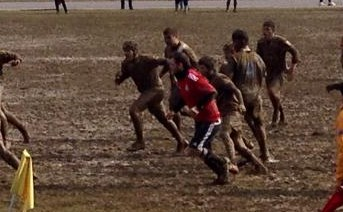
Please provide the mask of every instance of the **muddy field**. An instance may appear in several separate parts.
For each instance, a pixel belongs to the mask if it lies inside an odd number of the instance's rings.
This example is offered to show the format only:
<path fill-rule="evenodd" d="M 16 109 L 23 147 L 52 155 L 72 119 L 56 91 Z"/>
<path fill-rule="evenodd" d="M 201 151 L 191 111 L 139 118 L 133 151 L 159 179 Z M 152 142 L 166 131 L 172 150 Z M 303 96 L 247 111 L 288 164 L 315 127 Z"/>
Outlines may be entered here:
<path fill-rule="evenodd" d="M 333 162 L 335 149 L 333 123 L 339 104 L 340 96 L 338 92 L 327 94 L 324 88 L 327 83 L 338 81 L 342 78 L 342 70 L 339 63 L 339 41 L 343 31 L 341 22 L 343 15 L 341 10 L 244 10 L 236 14 L 227 14 L 217 10 L 196 10 L 186 16 L 162 10 L 128 12 L 110 11 L 76 12 L 67 16 L 57 16 L 51 12 L 0 12 L 0 19 L 4 26 L 0 30 L 1 48 L 20 53 L 24 59 L 23 65 L 16 68 L 5 67 L 5 99 L 9 109 L 24 121 L 33 141 L 27 145 L 23 144 L 17 131 L 11 128 L 10 137 L 13 142 L 12 150 L 19 156 L 25 147 L 33 157 L 35 171 L 40 179 L 35 182 L 36 207 L 34 211 L 41 212 L 60 211 L 64 212 L 99 211 L 259 211 L 315 211 L 323 205 L 334 187 Z M 131 80 L 116 88 L 113 81 L 114 75 L 119 69 L 122 58 L 121 45 L 124 40 L 131 39 L 138 41 L 143 52 L 162 57 L 163 46 L 162 31 L 167 25 L 179 27 L 183 39 L 193 47 L 199 56 L 206 54 L 221 56 L 221 45 L 229 41 L 231 32 L 237 28 L 247 29 L 251 37 L 251 46 L 255 48 L 262 22 L 270 17 L 277 22 L 279 33 L 285 36 L 299 48 L 302 61 L 297 71 L 295 81 L 285 83 L 283 102 L 289 124 L 285 127 L 267 131 L 270 150 L 280 163 L 267 166 L 273 174 L 269 176 L 256 174 L 250 166 L 241 170 L 240 174 L 227 185 L 214 187 L 209 185 L 214 176 L 203 164 L 194 159 L 173 156 L 175 143 L 169 134 L 148 113 L 144 114 L 145 132 L 147 147 L 144 151 L 129 153 L 124 150 L 135 140 L 127 108 L 138 95 Z M 9 204 L 11 184 L 15 171 L 0 160 L 0 211 L 4 211 Z M 271 120 L 271 105 L 264 93 L 264 104 L 266 123 Z M 191 120 L 185 119 L 183 132 L 189 139 L 193 132 Z M 219 141 L 215 141 L 215 150 L 224 156 L 223 146 Z M 252 139 L 250 132 L 246 131 L 248 137 Z"/>

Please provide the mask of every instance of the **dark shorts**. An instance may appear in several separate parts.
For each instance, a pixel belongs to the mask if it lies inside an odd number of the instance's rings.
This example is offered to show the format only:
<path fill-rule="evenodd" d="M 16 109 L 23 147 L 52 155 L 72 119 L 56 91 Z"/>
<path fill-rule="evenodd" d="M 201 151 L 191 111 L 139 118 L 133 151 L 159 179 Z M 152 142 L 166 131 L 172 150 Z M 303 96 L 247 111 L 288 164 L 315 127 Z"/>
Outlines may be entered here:
<path fill-rule="evenodd" d="M 242 124 L 243 126 L 242 119 L 243 119 L 242 114 L 237 111 L 234 111 L 222 117 L 222 121 L 221 132 L 231 134 L 232 132 L 241 133 L 242 129 Z"/>
<path fill-rule="evenodd" d="M 135 100 L 133 104 L 131 105 L 130 110 L 131 111 L 141 112 L 147 109 L 152 112 L 153 111 L 161 111 L 165 112 L 165 110 L 162 100 L 163 102 L 164 94 L 164 89 L 154 88 L 143 92 L 138 98 L 139 99 Z"/>
<path fill-rule="evenodd" d="M 191 141 L 190 142 L 189 147 L 192 148 L 199 150 L 201 153 L 205 149 L 211 149 L 211 143 L 213 140 L 217 132 L 219 131 L 221 123 L 221 119 L 216 122 L 195 122 L 195 132 L 193 137 Z"/>
<path fill-rule="evenodd" d="M 267 77 L 266 80 L 266 85 L 268 90 L 271 90 L 275 92 L 275 93 L 280 91 L 282 86 L 283 86 L 284 77 L 281 74 L 281 76 L 270 78 Z"/>
<path fill-rule="evenodd" d="M 262 121 L 263 117 L 262 102 L 263 104 L 261 96 L 258 96 L 256 99 L 248 102 L 245 102 L 246 110 L 246 114 L 245 112 L 246 119 L 253 120 L 258 120 Z"/>

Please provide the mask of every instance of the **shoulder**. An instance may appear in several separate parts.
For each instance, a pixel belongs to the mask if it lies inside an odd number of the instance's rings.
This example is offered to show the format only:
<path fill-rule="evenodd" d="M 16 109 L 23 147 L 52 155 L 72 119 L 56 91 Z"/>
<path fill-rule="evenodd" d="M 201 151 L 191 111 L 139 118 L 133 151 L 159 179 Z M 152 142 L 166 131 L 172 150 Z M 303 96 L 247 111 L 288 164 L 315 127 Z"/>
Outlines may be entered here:
<path fill-rule="evenodd" d="M 265 38 L 261 38 L 257 41 L 257 45 L 263 45 L 266 41 L 266 39 Z"/>
<path fill-rule="evenodd" d="M 189 71 L 187 77 L 188 80 L 195 82 L 199 81 L 203 76 L 196 70 L 194 69 L 189 69 Z"/>
<path fill-rule="evenodd" d="M 274 38 L 274 40 L 280 43 L 287 44 L 287 45 L 291 45 L 291 43 L 284 37 L 279 35 L 275 35 Z"/>

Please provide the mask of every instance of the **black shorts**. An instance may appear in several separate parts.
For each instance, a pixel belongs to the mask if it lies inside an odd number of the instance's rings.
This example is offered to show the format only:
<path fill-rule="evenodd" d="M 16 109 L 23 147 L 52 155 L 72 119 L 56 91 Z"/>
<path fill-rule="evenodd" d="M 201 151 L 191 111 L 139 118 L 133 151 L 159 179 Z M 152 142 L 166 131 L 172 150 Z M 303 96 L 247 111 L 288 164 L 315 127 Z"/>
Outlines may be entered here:
<path fill-rule="evenodd" d="M 203 152 L 204 149 L 211 149 L 211 143 L 213 140 L 217 132 L 219 131 L 221 123 L 221 122 L 220 118 L 218 121 L 214 122 L 195 122 L 195 132 L 193 137 L 189 145 L 189 147 L 196 149 L 202 152 Z"/>

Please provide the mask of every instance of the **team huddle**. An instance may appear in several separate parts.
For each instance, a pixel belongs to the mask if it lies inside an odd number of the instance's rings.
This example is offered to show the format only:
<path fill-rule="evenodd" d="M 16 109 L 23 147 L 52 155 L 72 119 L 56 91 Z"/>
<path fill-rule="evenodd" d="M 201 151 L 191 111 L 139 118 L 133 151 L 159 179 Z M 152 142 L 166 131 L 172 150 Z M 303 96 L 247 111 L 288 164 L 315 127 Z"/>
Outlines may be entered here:
<path fill-rule="evenodd" d="M 130 116 L 134 126 L 136 137 L 136 141 L 126 150 L 131 151 L 137 151 L 145 148 L 142 123 L 140 113 L 146 109 L 168 130 L 177 141 L 176 154 L 197 157 L 201 159 L 217 176 L 213 183 L 221 185 L 228 183 L 228 173 L 237 174 L 242 163 L 237 163 L 236 152 L 240 154 L 247 162 L 251 162 L 260 173 L 268 173 L 267 163 L 277 162 L 269 153 L 264 122 L 262 116 L 262 100 L 261 96 L 263 80 L 266 81 L 267 90 L 274 109 L 272 119 L 271 127 L 286 124 L 285 114 L 281 103 L 280 96 L 284 75 L 291 81 L 296 66 L 299 61 L 297 49 L 284 38 L 275 34 L 275 24 L 271 21 L 265 21 L 263 25 L 263 37 L 258 41 L 256 53 L 249 48 L 249 38 L 247 32 L 237 29 L 232 34 L 232 44 L 224 44 L 223 51 L 226 60 L 217 72 L 215 59 L 209 56 L 198 59 L 194 51 L 187 44 L 180 40 L 177 30 L 172 28 L 166 28 L 163 32 L 164 40 L 166 45 L 164 54 L 166 58 L 157 58 L 139 55 L 138 46 L 134 41 L 126 41 L 123 45 L 123 50 L 125 57 L 121 67 L 121 71 L 116 74 L 115 82 L 118 86 L 126 79 L 131 77 L 140 93 L 138 99 L 134 101 L 129 110 Z M 195 123 L 194 134 L 191 140 L 187 141 L 181 133 L 181 115 L 193 118 Z M 242 129 L 244 119 L 248 124 L 259 145 L 260 155 L 256 156 L 252 151 L 253 145 L 244 135 Z M 218 132 L 227 152 L 228 157 L 221 157 L 213 151 L 211 143 Z M 161 78 L 168 73 L 170 80 L 169 110 L 166 111 L 163 101 L 165 95 L 164 88 Z M 286 52 L 291 54 L 292 58 L 290 68 L 286 63 Z"/>

